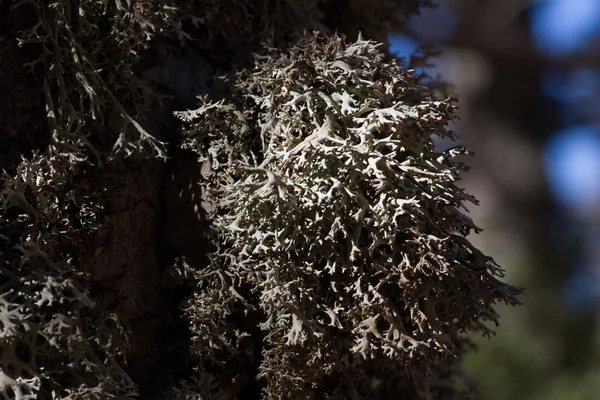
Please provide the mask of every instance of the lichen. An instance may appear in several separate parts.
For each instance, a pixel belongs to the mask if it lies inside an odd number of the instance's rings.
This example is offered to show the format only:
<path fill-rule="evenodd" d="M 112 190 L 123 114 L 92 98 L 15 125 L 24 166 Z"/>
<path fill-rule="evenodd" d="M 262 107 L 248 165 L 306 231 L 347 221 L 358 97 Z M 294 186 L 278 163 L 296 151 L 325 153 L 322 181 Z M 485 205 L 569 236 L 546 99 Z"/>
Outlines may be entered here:
<path fill-rule="evenodd" d="M 0 307 L 2 316 L 0 320 L 0 394 L 6 399 L 19 399 L 60 398 L 64 399 L 107 398 L 123 393 L 134 394 L 134 386 L 122 369 L 122 352 L 126 345 L 125 333 L 115 315 L 97 309 L 94 302 L 87 294 L 87 276 L 74 260 L 87 232 L 97 226 L 100 210 L 95 191 L 86 190 L 84 164 L 73 152 L 70 157 L 59 155 L 48 157 L 36 153 L 29 159 L 23 159 L 13 176 L 4 173 L 0 201 L 0 229 L 1 233 L 0 254 Z"/>
<path fill-rule="evenodd" d="M 163 144 L 144 130 L 138 121 L 147 109 L 147 95 L 141 81 L 130 70 L 139 60 L 141 51 L 155 32 L 151 22 L 156 17 L 160 18 L 160 10 L 146 9 L 143 16 L 136 14 L 140 7 L 126 7 L 121 2 L 87 1 L 61 1 L 47 2 L 32 0 L 13 4 L 10 13 L 15 21 L 28 21 L 29 26 L 17 26 L 20 31 L 10 30 L 8 39 L 25 50 L 20 54 L 11 46 L 16 59 L 30 58 L 24 66 L 33 84 L 26 86 L 44 103 L 46 122 L 44 135 L 38 132 L 32 137 L 25 131 L 29 125 L 5 127 L 7 134 L 14 136 L 23 133 L 23 147 L 30 147 L 18 160 L 10 159 L 2 176 L 0 188 L 0 306 L 2 313 L 0 324 L 0 394 L 7 399 L 104 399 L 136 394 L 135 386 L 123 369 L 127 338 L 121 322 L 114 313 L 99 308 L 90 295 L 90 281 L 80 257 L 93 232 L 101 228 L 110 177 L 104 166 L 126 156 L 139 157 L 165 157 Z M 22 121 L 34 120 L 31 115 L 21 115 Z M 42 140 L 43 150 L 34 140 Z"/>
<path fill-rule="evenodd" d="M 232 317 L 240 308 L 249 313 L 260 309 L 263 337 L 260 376 L 265 382 L 265 398 L 309 398 L 325 389 L 331 394 L 353 392 L 353 370 L 375 359 L 400 366 L 406 376 L 428 375 L 461 353 L 462 336 L 475 329 L 488 336 L 492 331 L 485 323 L 498 321 L 493 306 L 498 301 L 516 305 L 519 289 L 500 282 L 502 271 L 493 259 L 478 252 L 464 236 L 479 230 L 461 209 L 476 200 L 455 185 L 465 168 L 458 158 L 469 153 L 460 146 L 437 153 L 430 137 L 455 138 L 446 125 L 454 119 L 453 98 L 436 102 L 408 71 L 386 58 L 378 44 L 361 38 L 348 45 L 339 37 L 317 34 L 307 36 L 286 50 L 271 49 L 257 57 L 254 70 L 241 72 L 234 81 L 232 97 L 216 103 L 205 99 L 198 109 L 177 114 L 187 125 L 184 147 L 197 151 L 201 162 L 209 160 L 215 173 L 210 187 L 218 205 L 212 224 L 219 238 L 209 266 L 197 273 L 198 287 L 187 307 L 198 361 L 210 360 L 214 371 L 240 355 L 240 342 L 249 333 L 236 328 Z"/>
<path fill-rule="evenodd" d="M 213 65 L 207 70 L 226 69 L 220 94 L 200 98 L 199 109 L 177 113 L 185 127 L 183 147 L 198 152 L 199 162 L 211 164 L 200 189 L 208 205 L 217 205 L 210 216 L 216 252 L 210 255 L 210 264 L 180 262 L 169 271 L 176 285 L 195 285 L 183 306 L 192 340 L 191 353 L 197 373 L 165 391 L 179 397 L 231 399 L 248 390 L 258 374 L 265 398 L 380 398 L 399 389 L 414 398 L 439 397 L 459 374 L 457 361 L 464 348 L 464 335 L 476 328 L 488 335 L 487 322 L 496 322 L 494 302 L 517 303 L 518 289 L 498 281 L 502 269 L 472 246 L 464 236 L 478 229 L 460 209 L 475 200 L 455 185 L 464 167 L 457 158 L 468 153 L 460 147 L 436 153 L 430 136 L 454 137 L 446 126 L 454 117 L 453 98 L 438 100 L 407 71 L 386 56 L 384 47 L 362 38 L 348 45 L 332 33 L 337 30 L 354 36 L 360 30 L 379 40 L 401 27 L 407 15 L 431 4 L 428 0 L 342 1 L 313 0 L 165 2 L 147 0 L 27 0 L 0 2 L 0 37 L 1 145 L 0 166 L 4 169 L 0 184 L 0 396 L 7 399 L 111 399 L 137 395 L 138 389 L 124 370 L 130 335 L 115 311 L 93 298 L 86 256 L 102 250 L 91 238 L 106 225 L 110 195 L 118 191 L 117 172 L 140 166 L 135 162 L 167 158 L 167 144 L 147 131 L 143 121 L 165 95 L 147 81 L 167 63 L 150 59 L 159 46 L 199 54 Z M 325 33 L 303 36 L 306 29 L 318 29 Z M 378 384 L 384 377 L 399 386 Z M 233 66 L 241 69 L 237 75 L 228 74 Z"/>

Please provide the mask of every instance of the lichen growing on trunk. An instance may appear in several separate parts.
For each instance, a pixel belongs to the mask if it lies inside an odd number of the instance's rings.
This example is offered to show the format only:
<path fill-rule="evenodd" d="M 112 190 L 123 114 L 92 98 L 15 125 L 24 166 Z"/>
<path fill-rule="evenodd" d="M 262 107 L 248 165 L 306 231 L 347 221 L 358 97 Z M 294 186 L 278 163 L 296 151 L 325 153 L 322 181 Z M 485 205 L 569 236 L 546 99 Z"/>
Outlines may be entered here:
<path fill-rule="evenodd" d="M 198 288 L 185 309 L 191 323 L 196 356 L 224 364 L 241 355 L 240 343 L 249 335 L 230 323 L 236 309 L 260 310 L 263 336 L 260 376 L 265 380 L 267 398 L 308 398 L 327 389 L 331 395 L 343 397 L 354 391 L 355 370 L 371 360 L 396 363 L 407 377 L 430 372 L 460 354 L 463 335 L 477 328 L 488 336 L 487 322 L 498 322 L 493 306 L 498 301 L 516 305 L 519 289 L 497 280 L 503 273 L 497 264 L 473 247 L 464 236 L 478 229 L 460 208 L 475 200 L 454 184 L 465 167 L 457 159 L 468 154 L 461 146 L 436 153 L 431 135 L 455 138 L 446 125 L 454 119 L 453 98 L 434 102 L 430 92 L 396 62 L 387 60 L 378 44 L 361 38 L 347 45 L 341 38 L 317 33 L 307 36 L 286 50 L 271 49 L 256 58 L 255 70 L 238 73 L 230 98 L 217 102 L 204 101 L 198 109 L 177 114 L 187 125 L 184 147 L 197 151 L 201 162 L 209 161 L 213 168 L 212 193 L 218 205 L 212 222 L 220 241 L 208 267 L 197 273 Z M 371 392 L 359 394 L 370 399 Z"/>
<path fill-rule="evenodd" d="M 500 300 L 515 305 L 518 289 L 500 282 L 501 268 L 471 245 L 464 236 L 478 230 L 460 208 L 475 200 L 455 185 L 464 167 L 457 158 L 468 153 L 459 147 L 438 154 L 430 136 L 454 137 L 446 126 L 454 117 L 453 98 L 434 102 L 432 93 L 387 56 L 385 46 L 357 37 L 359 31 L 383 43 L 389 33 L 401 28 L 408 14 L 430 5 L 430 0 L 278 0 L 274 1 L 218 0 L 176 2 L 104 0 L 6 1 L 0 1 L 0 166 L 4 170 L 0 184 L 0 397 L 23 399 L 106 399 L 161 395 L 155 384 L 178 398 L 359 398 L 462 399 L 468 392 L 458 364 L 469 331 L 490 332 L 484 323 L 498 320 L 492 305 Z M 196 109 L 177 113 L 184 135 L 174 132 L 171 111 L 205 94 Z M 175 166 L 166 185 L 166 157 Z M 349 44 L 333 34 L 336 30 L 352 37 Z M 217 246 L 208 263 L 203 263 L 204 252 Z M 159 228 L 170 234 L 159 247 Z M 185 320 L 177 319 L 181 299 Z"/>

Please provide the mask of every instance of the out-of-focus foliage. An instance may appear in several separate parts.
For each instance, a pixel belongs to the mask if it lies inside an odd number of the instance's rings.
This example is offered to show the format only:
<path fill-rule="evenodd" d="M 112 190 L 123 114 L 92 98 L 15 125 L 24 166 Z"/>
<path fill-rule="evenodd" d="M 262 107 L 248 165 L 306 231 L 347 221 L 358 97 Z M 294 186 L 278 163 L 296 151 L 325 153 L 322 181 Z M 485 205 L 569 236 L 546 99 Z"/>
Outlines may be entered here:
<path fill-rule="evenodd" d="M 492 306 L 497 300 L 516 305 L 518 289 L 499 282 L 501 271 L 492 259 L 483 255 L 463 237 L 478 228 L 458 209 L 475 200 L 454 185 L 464 167 L 455 158 L 467 153 L 459 147 L 437 154 L 430 136 L 454 137 L 445 125 L 453 119 L 452 100 L 432 101 L 430 93 L 394 61 L 387 61 L 377 45 L 361 38 L 349 46 L 338 38 L 313 34 L 285 51 L 273 49 L 256 59 L 255 69 L 238 74 L 230 100 L 203 103 L 197 110 L 177 113 L 189 126 L 184 147 L 192 149 L 212 165 L 210 186 L 217 206 L 213 223 L 219 237 L 219 248 L 208 267 L 197 273 L 198 289 L 185 310 L 191 322 L 195 353 L 199 360 L 212 360 L 218 366 L 225 366 L 246 350 L 240 346 L 249 335 L 230 322 L 235 309 L 259 310 L 264 338 L 260 374 L 267 382 L 267 398 L 307 398 L 324 391 L 337 398 L 381 396 L 359 374 L 365 364 L 376 358 L 380 368 L 394 370 L 398 376 L 435 371 L 438 364 L 460 354 L 462 334 L 476 328 L 489 335 L 485 322 L 498 320 Z"/>
<path fill-rule="evenodd" d="M 262 43 L 267 43 L 272 46 L 281 47 L 299 39 L 305 31 L 320 30 L 332 33 L 337 30 L 353 37 L 361 31 L 371 39 L 385 42 L 389 33 L 400 30 L 408 16 L 418 12 L 425 7 L 433 7 L 433 0 L 384 0 L 375 2 L 366 0 L 276 0 L 272 1 L 230 0 L 209 0 L 200 2 L 188 0 L 177 4 L 178 16 L 172 23 L 174 27 L 174 36 L 191 42 L 205 51 L 212 57 L 220 59 L 242 58 L 261 48 Z"/>

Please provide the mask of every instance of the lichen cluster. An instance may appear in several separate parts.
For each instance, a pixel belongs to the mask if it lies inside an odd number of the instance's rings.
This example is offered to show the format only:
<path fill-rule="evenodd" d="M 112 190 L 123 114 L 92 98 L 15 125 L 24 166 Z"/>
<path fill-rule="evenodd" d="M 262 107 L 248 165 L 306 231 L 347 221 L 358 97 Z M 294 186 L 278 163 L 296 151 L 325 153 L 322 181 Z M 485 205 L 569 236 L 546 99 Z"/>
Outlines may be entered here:
<path fill-rule="evenodd" d="M 12 82 L 33 91 L 30 101 L 37 103 L 41 98 L 45 108 L 45 135 L 30 136 L 31 121 L 41 116 L 22 113 L 19 124 L 3 125 L 3 134 L 21 139 L 23 147 L 30 146 L 15 164 L 10 157 L 5 164 L 0 189 L 0 397 L 7 399 L 103 399 L 135 394 L 135 386 L 123 369 L 127 338 L 120 321 L 115 314 L 99 308 L 89 294 L 90 284 L 85 265 L 80 265 L 80 254 L 85 251 L 92 233 L 102 226 L 105 194 L 110 185 L 110 175 L 103 167 L 119 155 L 164 156 L 163 144 L 145 131 L 137 120 L 146 110 L 144 87 L 131 71 L 155 30 L 151 23 L 158 14 L 152 9 L 146 9 L 144 14 L 135 14 L 138 9 L 118 2 L 83 1 L 80 7 L 72 8 L 74 1 L 45 2 L 32 0 L 13 5 L 11 15 L 17 22 L 30 17 L 34 23 L 26 27 L 18 25 L 19 35 L 1 39 L 15 40 L 7 59 L 30 60 L 24 65 L 12 65 L 29 73 L 13 75 L 27 78 L 31 83 Z M 20 110 L 25 111 L 23 93 L 15 93 L 14 99 L 19 99 Z M 2 75 L 2 88 L 12 84 Z M 40 148 L 37 139 L 46 145 L 43 151 L 31 150 Z"/>
<path fill-rule="evenodd" d="M 169 9 L 152 2 L 133 2 L 111 1 L 107 2 L 88 0 L 80 2 L 73 0 L 51 2 L 28 0 L 18 7 L 30 6 L 40 19 L 35 25 L 24 32 L 18 40 L 21 46 L 36 46 L 40 56 L 25 65 L 33 72 L 38 68 L 44 71 L 42 86 L 51 138 L 49 149 L 52 153 L 68 154 L 82 148 L 92 151 L 97 158 L 91 161 L 101 162 L 104 153 L 132 155 L 143 149 L 152 149 L 160 157 L 166 156 L 160 142 L 147 133 L 139 122 L 144 113 L 148 111 L 150 92 L 133 73 L 133 68 L 139 61 L 151 38 L 162 30 L 159 23 L 170 15 Z"/>
<path fill-rule="evenodd" d="M 357 390 L 353 384 L 355 371 L 372 360 L 401 367 L 404 376 L 429 373 L 460 354 L 462 335 L 476 328 L 489 335 L 486 323 L 498 321 L 493 306 L 498 301 L 515 304 L 518 290 L 499 281 L 500 267 L 473 247 L 464 236 L 478 229 L 460 209 L 475 200 L 454 184 L 465 169 L 457 158 L 468 153 L 460 147 L 437 153 L 431 136 L 455 137 L 446 125 L 454 119 L 453 99 L 433 101 L 430 93 L 394 61 L 387 61 L 378 44 L 361 38 L 347 46 L 340 38 L 315 33 L 284 51 L 273 49 L 256 59 L 255 69 L 238 74 L 231 98 L 217 102 L 204 101 L 198 109 L 177 114 L 188 125 L 184 147 L 197 151 L 201 162 L 209 161 L 214 171 L 210 185 L 217 207 L 212 224 L 219 238 L 219 250 L 212 255 L 210 265 L 197 274 L 198 288 L 186 307 L 199 360 L 214 360 L 215 365 L 225 365 L 246 350 L 241 344 L 250 333 L 235 327 L 231 317 L 241 309 L 260 312 L 263 338 L 260 371 L 268 398 L 311 398 L 316 393 L 326 391 L 340 399 Z"/>
<path fill-rule="evenodd" d="M 126 339 L 120 323 L 115 315 L 96 308 L 93 300 L 88 296 L 87 277 L 73 259 L 85 244 L 85 234 L 98 225 L 99 205 L 96 200 L 99 193 L 87 187 L 85 165 L 75 152 L 70 152 L 71 158 L 62 155 L 46 156 L 35 154 L 29 159 L 23 159 L 13 176 L 4 175 L 0 199 L 0 262 L 0 395 L 5 399 L 24 399 L 59 398 L 63 399 L 108 398 L 119 394 L 134 393 L 134 385 L 122 369 L 122 351 L 126 346 Z"/>

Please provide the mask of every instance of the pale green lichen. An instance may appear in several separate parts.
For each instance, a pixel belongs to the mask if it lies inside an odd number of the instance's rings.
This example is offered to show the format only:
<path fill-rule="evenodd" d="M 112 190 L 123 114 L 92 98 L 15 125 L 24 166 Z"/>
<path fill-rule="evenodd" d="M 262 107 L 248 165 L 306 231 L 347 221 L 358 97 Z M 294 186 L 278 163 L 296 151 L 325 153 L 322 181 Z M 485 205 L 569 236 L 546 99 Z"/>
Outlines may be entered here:
<path fill-rule="evenodd" d="M 123 2 L 83 1 L 79 7 L 71 7 L 80 2 L 26 0 L 12 6 L 11 15 L 15 20 L 32 15 L 31 26 L 8 38 L 38 57 L 22 66 L 30 71 L 29 78 L 44 102 L 47 134 L 45 151 L 27 152 L 16 165 L 8 165 L 10 172 L 4 170 L 0 190 L 0 308 L 2 312 L 0 323 L 0 397 L 7 399 L 105 399 L 137 393 L 135 386 L 123 369 L 123 354 L 127 346 L 126 334 L 115 314 L 98 308 L 89 295 L 89 279 L 79 257 L 91 234 L 102 225 L 107 177 L 102 177 L 102 166 L 121 155 L 165 157 L 163 144 L 147 133 L 137 121 L 147 109 L 145 88 L 131 71 L 155 30 L 151 23 L 157 10 L 146 9 L 144 16 L 137 15 L 138 8 L 126 6 Z M 10 135 L 28 135 L 25 125 L 11 127 Z M 23 115 L 23 122 L 31 116 Z"/>
<path fill-rule="evenodd" d="M 363 39 L 347 45 L 335 36 L 306 36 L 290 48 L 307 28 L 355 34 L 360 30 L 379 40 L 401 27 L 407 15 L 431 4 L 428 0 L 346 1 L 305 0 L 176 2 L 103 0 L 0 1 L 16 25 L 0 44 L 9 56 L 0 69 L 1 110 L 10 115 L 13 102 L 20 117 L 3 119 L 2 134 L 21 140 L 23 152 L 4 158 L 0 197 L 0 396 L 7 399 L 109 399 L 136 395 L 137 389 L 124 370 L 127 336 L 117 317 L 94 302 L 80 254 L 90 243 L 91 234 L 102 227 L 108 194 L 114 190 L 110 169 L 125 158 L 166 158 L 164 142 L 145 131 L 142 120 L 160 99 L 138 71 L 160 41 L 198 50 L 218 67 L 242 66 L 246 68 L 224 86 L 225 100 L 209 102 L 205 97 L 198 109 L 178 114 L 186 124 L 185 146 L 213 165 L 206 184 L 218 206 L 212 216 L 218 249 L 208 266 L 179 264 L 182 287 L 192 279 L 197 283 L 184 307 L 192 337 L 192 354 L 198 373 L 167 392 L 186 398 L 237 398 L 259 374 L 265 398 L 382 398 L 386 392 L 413 398 L 464 398 L 453 379 L 459 376 L 456 358 L 463 350 L 463 334 L 475 328 L 488 332 L 483 322 L 497 320 L 492 303 L 502 300 L 515 305 L 517 289 L 497 281 L 498 265 L 471 246 L 464 236 L 477 227 L 458 209 L 472 198 L 454 185 L 464 167 L 455 159 L 464 149 L 436 153 L 430 135 L 453 137 L 446 125 L 453 117 L 452 99 L 437 101 L 405 70 L 383 56 L 382 47 Z M 26 59 L 29 75 L 15 72 Z M 253 61 L 247 56 L 253 51 L 260 52 Z M 280 49 L 262 49 L 262 42 Z"/>
<path fill-rule="evenodd" d="M 431 371 L 461 353 L 461 336 L 476 328 L 489 335 L 490 329 L 483 323 L 498 320 L 492 305 L 498 301 L 517 305 L 518 289 L 500 282 L 501 270 L 490 257 L 485 257 L 463 237 L 478 229 L 460 209 L 475 200 L 454 184 L 465 167 L 456 158 L 468 154 L 461 146 L 442 152 L 435 151 L 431 136 L 455 137 L 445 126 L 454 119 L 452 100 L 432 101 L 430 93 L 394 61 L 387 61 L 378 44 L 361 38 L 348 46 L 339 38 L 318 34 L 306 37 L 286 51 L 271 49 L 256 59 L 255 70 L 239 73 L 230 99 L 218 102 L 205 101 L 198 109 L 177 114 L 187 125 L 185 146 L 198 152 L 201 161 L 209 160 L 215 172 L 210 186 L 218 205 L 213 224 L 220 241 L 208 267 L 197 274 L 198 288 L 186 307 L 199 360 L 210 359 L 218 366 L 240 356 L 240 340 L 249 333 L 236 329 L 232 317 L 240 307 L 248 312 L 258 309 L 263 317 L 259 325 L 264 335 L 260 376 L 266 381 L 266 398 L 310 398 L 332 380 L 339 383 L 327 390 L 338 395 L 351 390 L 354 371 L 369 360 L 387 360 L 401 367 L 406 376 Z"/>

